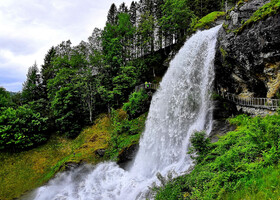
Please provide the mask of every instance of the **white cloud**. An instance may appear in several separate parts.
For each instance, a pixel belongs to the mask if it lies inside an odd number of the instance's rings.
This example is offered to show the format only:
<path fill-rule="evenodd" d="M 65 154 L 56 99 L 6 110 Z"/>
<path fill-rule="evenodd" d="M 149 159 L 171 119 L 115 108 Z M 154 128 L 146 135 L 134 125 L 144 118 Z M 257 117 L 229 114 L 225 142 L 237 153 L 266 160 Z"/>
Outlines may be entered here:
<path fill-rule="evenodd" d="M 29 66 L 33 65 L 36 59 L 39 66 L 42 64 L 45 55 L 51 46 L 55 46 L 63 41 L 70 39 L 73 45 L 77 45 L 82 40 L 86 40 L 91 35 L 92 31 L 95 27 L 102 28 L 104 27 L 108 11 L 112 3 L 119 5 L 123 2 L 130 6 L 131 0 L 117 0 L 113 1 L 103 0 L 29 0 L 2 0 L 0 3 L 0 25 L 1 29 L 0 34 L 0 86 L 5 86 L 7 90 L 16 91 L 20 90 L 22 84 L 17 83 L 24 80 Z"/>

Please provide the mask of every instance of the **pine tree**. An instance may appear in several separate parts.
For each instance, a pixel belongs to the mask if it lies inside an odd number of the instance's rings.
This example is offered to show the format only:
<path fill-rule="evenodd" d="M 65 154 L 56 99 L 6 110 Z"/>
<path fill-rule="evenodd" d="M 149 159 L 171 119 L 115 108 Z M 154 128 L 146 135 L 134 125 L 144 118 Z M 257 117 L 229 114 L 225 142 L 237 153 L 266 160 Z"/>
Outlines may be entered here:
<path fill-rule="evenodd" d="M 156 38 L 155 39 L 155 50 L 157 50 L 163 48 L 163 31 L 161 26 L 160 25 L 160 20 L 163 16 L 162 7 L 164 5 L 164 1 L 162 0 L 154 0 L 154 13 L 156 21 L 155 24 L 155 34 L 154 34 Z"/>
<path fill-rule="evenodd" d="M 133 0 L 130 6 L 130 8 L 128 12 L 130 16 L 130 20 L 133 26 L 136 26 L 137 12 L 137 10 L 136 5 L 134 1 Z"/>
<path fill-rule="evenodd" d="M 128 14 L 129 13 L 130 18 L 130 22 L 132 25 L 132 26 L 136 28 L 137 24 L 137 2 L 136 4 L 133 0 L 130 7 Z M 131 38 L 131 41 L 130 54 L 132 58 L 136 58 L 137 46 L 137 41 L 136 43 L 137 37 L 135 33 L 134 33 Z"/>
<path fill-rule="evenodd" d="M 39 96 L 41 96 L 45 99 L 47 99 L 47 84 L 50 79 L 54 78 L 55 74 L 54 67 L 52 63 L 53 59 L 55 58 L 56 52 L 54 47 L 51 47 L 51 48 L 47 53 L 45 56 L 44 61 L 44 63 L 41 68 L 41 82 L 42 94 Z"/>
<path fill-rule="evenodd" d="M 107 22 L 105 22 L 113 25 L 115 25 L 117 22 L 117 16 L 118 14 L 116 5 L 113 3 L 110 8 L 107 16 Z"/>
<path fill-rule="evenodd" d="M 22 97 L 25 103 L 29 102 L 34 101 L 39 99 L 40 89 L 40 76 L 38 68 L 36 62 L 35 62 L 33 66 L 29 67 L 27 76 L 27 80 L 23 83 Z"/>
<path fill-rule="evenodd" d="M 128 9 L 124 2 L 119 6 L 118 14 L 119 13 L 128 13 Z"/>

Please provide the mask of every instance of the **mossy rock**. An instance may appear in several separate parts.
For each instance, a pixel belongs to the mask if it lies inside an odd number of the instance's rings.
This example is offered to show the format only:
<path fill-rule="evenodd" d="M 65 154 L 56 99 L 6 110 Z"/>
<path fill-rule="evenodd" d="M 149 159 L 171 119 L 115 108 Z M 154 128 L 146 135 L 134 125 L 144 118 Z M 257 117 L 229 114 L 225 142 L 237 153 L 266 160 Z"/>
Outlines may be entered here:
<path fill-rule="evenodd" d="M 219 18 L 225 16 L 226 13 L 224 12 L 219 11 L 215 11 L 205 16 L 198 21 L 194 26 L 193 30 L 194 32 L 199 29 L 207 29 L 211 28 L 212 24 Z"/>
<path fill-rule="evenodd" d="M 253 14 L 247 21 L 243 23 L 243 25 L 234 31 L 236 34 L 240 34 L 246 27 L 250 27 L 252 24 L 261 20 L 265 20 L 268 17 L 277 14 L 279 14 L 280 8 L 280 0 L 271 0 L 270 2 L 264 5 L 256 11 Z"/>

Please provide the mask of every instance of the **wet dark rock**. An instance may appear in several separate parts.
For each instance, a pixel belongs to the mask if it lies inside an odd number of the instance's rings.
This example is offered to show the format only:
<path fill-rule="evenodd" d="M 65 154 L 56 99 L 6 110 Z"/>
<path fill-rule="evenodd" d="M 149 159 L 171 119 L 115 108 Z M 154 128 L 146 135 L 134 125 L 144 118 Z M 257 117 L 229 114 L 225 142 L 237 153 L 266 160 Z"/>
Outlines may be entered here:
<path fill-rule="evenodd" d="M 233 131 L 236 129 L 236 125 L 232 125 L 226 120 L 214 120 L 213 123 L 213 127 L 211 132 L 210 135 L 211 142 L 213 143 L 218 141 L 219 137 L 224 135 L 228 133 L 226 132 Z"/>
<path fill-rule="evenodd" d="M 254 0 L 239 7 L 237 5 L 234 10 L 229 14 L 224 26 L 219 32 L 216 57 L 215 62 L 215 70 L 216 74 L 215 87 L 221 90 L 228 92 L 233 93 L 247 97 L 264 97 L 273 98 L 279 89 L 280 85 L 280 13 L 267 17 L 250 25 L 245 27 L 242 31 L 237 34 L 233 31 L 241 27 L 244 22 L 248 20 L 255 11 L 269 1 L 263 0 Z"/>
<path fill-rule="evenodd" d="M 80 163 L 72 162 L 66 162 L 64 165 L 64 170 L 67 171 L 78 168 L 80 165 Z"/>
<path fill-rule="evenodd" d="M 139 148 L 139 144 L 132 144 L 132 145 L 126 148 L 119 154 L 118 158 L 119 160 L 118 159 L 118 164 L 124 163 L 132 160 L 135 156 Z"/>
<path fill-rule="evenodd" d="M 99 149 L 95 151 L 95 154 L 101 157 L 103 157 L 105 154 L 106 150 L 104 149 Z"/>
<path fill-rule="evenodd" d="M 231 117 L 231 116 L 239 114 L 237 109 L 235 103 L 229 101 L 221 98 L 217 99 L 214 102 L 213 118 L 217 120 L 220 119 L 225 119 Z"/>

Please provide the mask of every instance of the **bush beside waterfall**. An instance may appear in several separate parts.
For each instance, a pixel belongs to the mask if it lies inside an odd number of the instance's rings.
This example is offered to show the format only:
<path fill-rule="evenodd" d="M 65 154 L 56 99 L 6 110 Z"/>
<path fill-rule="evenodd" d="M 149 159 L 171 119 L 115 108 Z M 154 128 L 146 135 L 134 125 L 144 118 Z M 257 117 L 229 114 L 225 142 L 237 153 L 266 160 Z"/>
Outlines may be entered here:
<path fill-rule="evenodd" d="M 127 103 L 124 103 L 123 109 L 127 112 L 130 119 L 134 119 L 141 115 L 142 114 L 148 111 L 150 102 L 150 98 L 146 91 L 147 90 L 142 90 L 132 93 L 129 97 L 129 99 Z"/>

